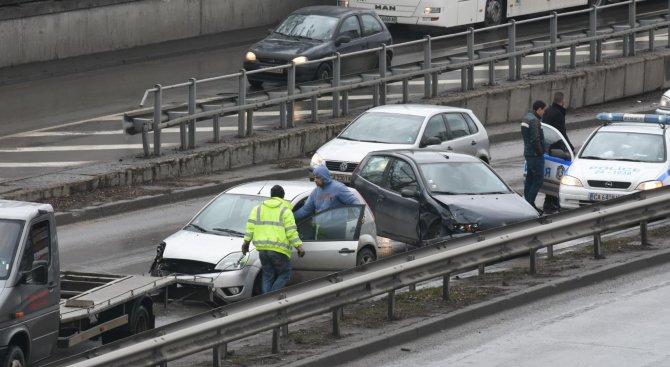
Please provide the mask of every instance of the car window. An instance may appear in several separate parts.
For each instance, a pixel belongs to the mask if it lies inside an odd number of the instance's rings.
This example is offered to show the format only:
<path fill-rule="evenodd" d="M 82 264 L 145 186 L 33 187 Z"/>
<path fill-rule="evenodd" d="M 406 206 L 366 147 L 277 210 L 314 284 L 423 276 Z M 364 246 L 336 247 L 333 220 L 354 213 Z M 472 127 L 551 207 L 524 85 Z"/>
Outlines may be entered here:
<path fill-rule="evenodd" d="M 359 22 L 358 17 L 354 15 L 347 18 L 343 21 L 339 34 L 348 36 L 353 39 L 361 37 L 361 30 Z"/>
<path fill-rule="evenodd" d="M 468 114 L 462 114 L 462 115 L 466 122 L 469 128 L 471 134 L 474 134 L 478 132 L 478 128 L 476 123 L 473 120 Z"/>
<path fill-rule="evenodd" d="M 447 129 L 442 114 L 438 114 L 430 118 L 428 122 L 424 131 L 424 138 L 435 137 L 439 138 L 442 141 L 446 141 L 448 137 Z"/>
<path fill-rule="evenodd" d="M 331 39 L 334 33 L 338 20 L 337 18 L 318 15 L 292 14 L 285 19 L 275 30 L 276 33 L 292 37 L 300 37 L 321 40 L 327 40 Z"/>
<path fill-rule="evenodd" d="M 412 169 L 411 165 L 405 161 L 396 159 L 394 161 L 389 173 L 389 187 L 390 189 L 399 193 L 401 190 L 405 189 L 418 190 L 418 185 L 416 175 Z"/>
<path fill-rule="evenodd" d="M 349 206 L 341 206 L 320 212 L 302 221 L 297 225 L 299 234 L 302 241 L 306 242 L 311 241 L 355 241 L 359 238 L 361 223 L 361 218 L 365 205 L 351 205 Z"/>
<path fill-rule="evenodd" d="M 338 137 L 342 139 L 366 142 L 372 142 L 392 144 L 414 144 L 416 141 L 424 120 L 423 116 L 410 115 L 384 112 L 366 112 L 353 121 Z"/>
<path fill-rule="evenodd" d="M 666 161 L 666 146 L 662 135 L 627 132 L 615 132 L 599 131 L 588 141 L 580 153 L 580 158 L 589 159 L 617 160 L 641 162 L 652 162 L 657 163 Z"/>
<path fill-rule="evenodd" d="M 384 156 L 374 156 L 368 159 L 364 165 L 360 170 L 358 174 L 361 177 L 377 185 L 381 185 L 383 181 L 383 176 L 387 166 L 391 158 Z"/>
<path fill-rule="evenodd" d="M 367 14 L 363 14 L 361 17 L 363 28 L 363 36 L 368 36 L 379 33 L 383 30 L 382 26 L 379 22 L 374 16 Z"/>
<path fill-rule="evenodd" d="M 427 187 L 433 194 L 448 194 L 452 195 L 463 194 L 490 194 L 509 193 L 510 191 L 506 184 L 485 164 L 481 162 L 455 162 L 453 163 L 437 163 L 421 164 L 420 168 Z"/>
<path fill-rule="evenodd" d="M 43 220 L 32 225 L 28 237 L 28 241 L 21 258 L 20 267 L 20 271 L 29 272 L 38 266 L 41 265 L 49 266 L 51 258 L 51 241 L 49 221 Z M 28 283 L 46 283 L 46 279 L 34 279 L 30 276 L 28 276 Z"/>
<path fill-rule="evenodd" d="M 556 130 L 552 128 L 544 125 L 542 130 L 547 148 L 547 154 L 552 156 L 570 161 L 570 154 L 569 150 L 564 141 L 560 133 Z"/>
<path fill-rule="evenodd" d="M 14 257 L 19 244 L 19 242 L 23 227 L 25 222 L 21 221 L 4 219 L 0 221 L 0 279 L 7 279 L 11 271 Z"/>
<path fill-rule="evenodd" d="M 447 124 L 449 131 L 451 139 L 456 139 L 465 136 L 470 135 L 470 129 L 467 123 L 463 117 L 460 113 L 450 113 L 446 115 Z"/>

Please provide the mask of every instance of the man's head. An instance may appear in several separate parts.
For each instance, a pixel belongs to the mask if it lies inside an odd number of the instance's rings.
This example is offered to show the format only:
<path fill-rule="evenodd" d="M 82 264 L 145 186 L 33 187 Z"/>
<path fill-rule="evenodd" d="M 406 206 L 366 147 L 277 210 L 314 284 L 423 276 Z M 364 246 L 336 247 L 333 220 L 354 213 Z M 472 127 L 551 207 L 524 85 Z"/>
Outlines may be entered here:
<path fill-rule="evenodd" d="M 537 116 L 542 117 L 545 109 L 546 105 L 543 101 L 539 100 L 538 100 L 534 102 L 532 106 L 533 111 Z"/>
<path fill-rule="evenodd" d="M 564 106 L 565 101 L 565 97 L 563 93 L 561 92 L 556 92 L 554 95 L 553 103 L 558 104 L 556 105 Z"/>
<path fill-rule="evenodd" d="M 332 180 L 328 168 L 324 165 L 320 165 L 316 167 L 315 167 L 313 171 L 314 181 L 317 186 L 322 187 L 326 184 L 327 184 Z"/>
<path fill-rule="evenodd" d="M 271 189 L 271 197 L 277 197 L 283 199 L 285 194 L 283 187 L 279 185 L 274 185 Z"/>

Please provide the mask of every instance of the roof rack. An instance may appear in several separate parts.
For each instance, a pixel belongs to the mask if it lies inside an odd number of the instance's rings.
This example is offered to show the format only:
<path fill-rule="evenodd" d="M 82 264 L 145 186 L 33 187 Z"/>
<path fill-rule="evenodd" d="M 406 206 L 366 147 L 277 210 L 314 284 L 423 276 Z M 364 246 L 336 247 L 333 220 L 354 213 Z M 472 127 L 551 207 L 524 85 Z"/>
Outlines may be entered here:
<path fill-rule="evenodd" d="M 611 122 L 631 122 L 652 123 L 664 125 L 666 124 L 670 124 L 670 115 L 648 114 L 639 114 L 617 113 L 609 113 L 603 112 L 598 114 L 597 115 L 597 119 L 602 121 Z"/>

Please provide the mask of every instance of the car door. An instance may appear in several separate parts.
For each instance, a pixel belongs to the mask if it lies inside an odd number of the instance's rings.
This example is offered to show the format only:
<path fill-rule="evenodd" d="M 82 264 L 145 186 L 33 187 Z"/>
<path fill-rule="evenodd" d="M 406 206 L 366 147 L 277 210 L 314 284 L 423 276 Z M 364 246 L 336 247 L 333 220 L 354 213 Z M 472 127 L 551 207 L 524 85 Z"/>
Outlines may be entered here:
<path fill-rule="evenodd" d="M 424 129 L 421 141 L 420 147 L 425 147 L 429 149 L 434 149 L 441 150 L 445 151 L 452 150 L 446 143 L 448 139 L 448 132 L 443 114 L 439 113 L 429 118 Z M 437 145 L 432 145 L 426 146 L 426 143 L 429 138 L 436 138 L 440 139 L 441 144 Z"/>
<path fill-rule="evenodd" d="M 338 53 L 345 54 L 363 50 L 367 48 L 366 40 L 362 36 L 362 29 L 357 15 L 352 15 L 342 20 L 335 40 L 341 37 L 349 37 L 349 42 L 338 44 L 334 44 Z M 371 69 L 369 62 L 369 55 L 364 55 L 349 56 L 342 57 L 341 62 L 341 75 L 347 75 L 357 73 Z"/>
<path fill-rule="evenodd" d="M 385 174 L 391 160 L 391 157 L 383 155 L 373 155 L 363 160 L 355 175 L 353 175 L 351 184 L 361 195 L 367 203 L 370 209 L 374 214 L 376 211 L 376 206 L 380 193 L 381 188 L 385 179 Z"/>
<path fill-rule="evenodd" d="M 449 148 L 457 152 L 472 155 L 476 155 L 478 148 L 478 142 L 471 133 L 469 125 L 464 115 L 460 113 L 446 113 L 445 117 L 448 133 L 448 140 L 444 143 Z"/>
<path fill-rule="evenodd" d="M 365 205 L 348 205 L 329 209 L 315 214 L 303 220 L 297 224 L 298 230 L 306 255 L 302 258 L 298 257 L 295 251 L 291 260 L 294 271 L 317 272 L 327 274 L 356 266 L 356 258 L 359 238 Z"/>
<path fill-rule="evenodd" d="M 368 49 L 380 47 L 384 44 L 389 45 L 392 43 L 390 36 L 381 22 L 376 17 L 371 14 L 361 14 L 360 18 L 364 40 L 367 44 L 366 48 Z M 376 53 L 370 53 L 368 63 L 371 68 L 376 68 L 379 64 L 379 55 Z M 390 68 L 390 65 L 386 66 Z"/>
<path fill-rule="evenodd" d="M 547 150 L 544 155 L 545 168 L 544 181 L 541 192 L 555 196 L 558 196 L 560 182 L 561 178 L 574 159 L 574 155 L 567 142 L 560 132 L 556 129 L 548 124 L 542 123 L 542 127 Z"/>
<path fill-rule="evenodd" d="M 404 189 L 419 191 L 418 176 L 409 162 L 398 158 L 394 158 L 391 163 L 388 173 L 388 178 L 384 183 L 384 187 L 380 189 L 376 205 L 375 215 L 377 223 L 377 231 L 378 235 L 400 241 L 411 243 L 418 241 L 418 235 L 417 231 L 419 220 L 419 214 L 420 208 L 419 201 L 414 198 L 403 197 L 400 192 Z"/>

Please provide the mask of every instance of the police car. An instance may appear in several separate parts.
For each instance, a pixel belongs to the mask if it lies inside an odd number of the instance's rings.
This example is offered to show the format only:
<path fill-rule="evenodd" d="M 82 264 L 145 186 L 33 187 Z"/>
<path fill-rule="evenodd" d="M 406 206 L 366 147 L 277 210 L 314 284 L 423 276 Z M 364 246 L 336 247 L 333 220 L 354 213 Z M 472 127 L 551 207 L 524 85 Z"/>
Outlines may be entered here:
<path fill-rule="evenodd" d="M 558 196 L 561 179 L 567 169 L 571 164 L 574 159 L 574 155 L 567 142 L 559 131 L 548 124 L 542 123 L 542 129 L 547 147 L 547 151 L 544 155 L 544 181 L 540 191 L 554 196 Z M 527 165 L 524 165 L 524 177 L 527 171 Z"/>
<path fill-rule="evenodd" d="M 559 197 L 561 208 L 575 208 L 639 191 L 653 189 L 670 184 L 670 166 L 668 162 L 668 149 L 670 136 L 667 132 L 667 125 L 670 121 L 670 116 L 648 114 L 600 113 L 597 119 L 605 121 L 604 125 L 592 132 L 574 160 L 569 166 L 560 179 Z"/>

